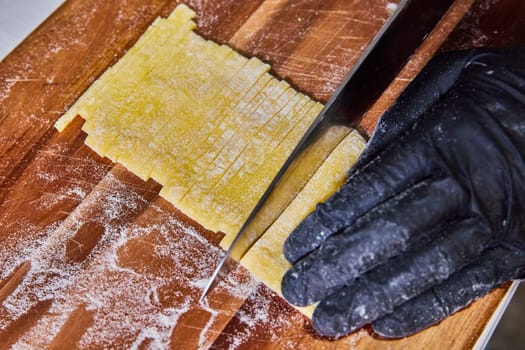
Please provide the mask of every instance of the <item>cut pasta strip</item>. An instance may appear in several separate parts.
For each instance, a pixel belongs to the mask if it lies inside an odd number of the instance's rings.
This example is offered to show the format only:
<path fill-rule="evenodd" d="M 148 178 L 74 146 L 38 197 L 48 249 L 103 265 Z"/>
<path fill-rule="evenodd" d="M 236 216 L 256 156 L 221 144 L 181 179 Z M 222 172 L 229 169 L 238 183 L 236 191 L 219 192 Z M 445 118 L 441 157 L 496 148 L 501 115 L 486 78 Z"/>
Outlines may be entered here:
<path fill-rule="evenodd" d="M 241 262 L 255 277 L 281 295 L 281 279 L 285 272 L 291 267 L 282 252 L 284 242 L 293 229 L 314 209 L 317 204 L 324 201 L 340 187 L 346 178 L 346 174 L 361 152 L 364 146 L 363 138 L 355 130 L 345 138 L 331 154 L 316 172 L 304 188 L 274 223 L 244 256 Z M 297 308 L 308 316 L 312 314 L 314 307 Z"/>

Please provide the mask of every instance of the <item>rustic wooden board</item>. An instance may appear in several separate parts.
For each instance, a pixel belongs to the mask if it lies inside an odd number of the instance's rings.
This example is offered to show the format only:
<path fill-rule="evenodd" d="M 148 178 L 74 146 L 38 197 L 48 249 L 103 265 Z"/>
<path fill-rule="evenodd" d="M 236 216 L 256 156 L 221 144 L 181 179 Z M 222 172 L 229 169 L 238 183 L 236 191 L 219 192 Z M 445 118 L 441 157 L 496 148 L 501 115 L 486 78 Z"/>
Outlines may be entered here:
<path fill-rule="evenodd" d="M 0 64 L 0 317 L 0 349 L 18 343 L 37 347 L 66 348 L 82 346 L 105 346 L 146 348 L 168 343 L 174 348 L 212 347 L 217 348 L 325 348 L 354 346 L 372 348 L 384 345 L 394 348 L 448 347 L 463 348 L 471 346 L 505 292 L 503 287 L 438 326 L 399 342 L 376 339 L 366 329 L 336 342 L 316 337 L 306 319 L 264 286 L 253 281 L 245 270 L 236 271 L 229 285 L 214 292 L 205 306 L 198 303 L 199 279 L 210 273 L 222 253 L 216 248 L 221 235 L 207 231 L 157 196 L 159 186 L 152 181 L 145 183 L 121 167 L 99 157 L 84 145 L 80 118 L 61 135 L 52 128 L 53 123 L 104 70 L 124 54 L 157 16 L 167 16 L 178 1 L 138 1 L 69 0 Z M 389 14 L 386 0 L 353 1 L 339 0 L 288 1 L 284 0 L 216 1 L 187 1 L 198 13 L 198 31 L 206 37 L 232 46 L 249 56 L 255 55 L 271 63 L 273 74 L 290 81 L 299 89 L 322 101 L 326 101 Z M 371 132 L 378 117 L 435 52 L 471 5 L 474 0 L 457 0 L 456 5 L 364 120 L 362 129 Z"/>

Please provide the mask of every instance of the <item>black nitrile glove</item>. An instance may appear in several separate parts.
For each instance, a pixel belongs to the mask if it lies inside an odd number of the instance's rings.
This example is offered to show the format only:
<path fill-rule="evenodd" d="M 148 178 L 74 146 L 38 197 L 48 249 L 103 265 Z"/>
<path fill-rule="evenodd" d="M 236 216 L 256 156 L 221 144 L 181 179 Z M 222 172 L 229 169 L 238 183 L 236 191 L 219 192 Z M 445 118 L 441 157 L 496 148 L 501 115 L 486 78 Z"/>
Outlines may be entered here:
<path fill-rule="evenodd" d="M 293 265 L 282 280 L 282 295 L 293 304 L 303 306 L 320 301 L 313 315 L 313 325 L 320 334 L 335 337 L 347 334 L 370 322 L 375 332 L 386 337 L 400 337 L 409 335 L 436 323 L 482 296 L 503 282 L 525 277 L 525 47 L 501 50 L 477 50 L 445 54 L 432 61 L 382 118 L 368 146 L 341 189 L 305 219 L 290 236 L 284 246 L 284 254 Z"/>

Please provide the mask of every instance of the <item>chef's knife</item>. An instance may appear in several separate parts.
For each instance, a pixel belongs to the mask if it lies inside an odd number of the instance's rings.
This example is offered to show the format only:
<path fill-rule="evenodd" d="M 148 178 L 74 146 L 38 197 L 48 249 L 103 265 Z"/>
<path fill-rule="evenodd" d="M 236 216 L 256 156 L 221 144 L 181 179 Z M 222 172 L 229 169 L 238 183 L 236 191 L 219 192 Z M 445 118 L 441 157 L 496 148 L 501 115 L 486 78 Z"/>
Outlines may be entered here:
<path fill-rule="evenodd" d="M 259 201 L 240 230 L 206 286 L 201 298 L 205 297 L 208 292 L 217 282 L 225 277 L 248 250 L 277 218 L 304 186 L 323 161 L 339 143 L 358 123 L 363 115 L 379 97 L 396 76 L 407 61 L 451 6 L 454 0 L 402 0 L 395 12 L 390 17 L 366 49 L 345 79 L 297 145 Z"/>

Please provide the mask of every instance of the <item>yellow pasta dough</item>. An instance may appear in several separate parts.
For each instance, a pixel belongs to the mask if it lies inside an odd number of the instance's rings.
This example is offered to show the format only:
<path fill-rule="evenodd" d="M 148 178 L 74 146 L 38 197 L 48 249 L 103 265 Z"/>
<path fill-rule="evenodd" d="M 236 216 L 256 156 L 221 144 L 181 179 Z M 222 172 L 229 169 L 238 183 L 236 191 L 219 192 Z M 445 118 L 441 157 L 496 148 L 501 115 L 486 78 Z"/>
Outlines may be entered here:
<path fill-rule="evenodd" d="M 346 178 L 346 174 L 361 152 L 364 146 L 363 138 L 355 130 L 345 138 L 330 155 L 316 172 L 303 189 L 259 240 L 255 243 L 240 262 L 258 279 L 262 281 L 277 293 L 281 294 L 281 279 L 285 272 L 291 267 L 282 252 L 283 244 L 290 233 L 305 217 L 315 209 L 316 204 L 324 201 L 340 187 Z M 313 307 L 297 308 L 310 317 L 313 311 Z"/>
<path fill-rule="evenodd" d="M 152 178 L 163 186 L 159 194 L 209 230 L 221 231 L 226 235 L 220 245 L 226 249 L 267 187 L 323 106 L 293 89 L 287 82 L 279 80 L 268 74 L 270 67 L 258 59 L 244 57 L 227 46 L 208 41 L 193 32 L 195 12 L 180 4 L 167 19 L 157 19 L 131 49 L 99 78 L 55 125 L 60 132 L 78 115 L 85 119 L 82 129 L 88 134 L 85 143 L 98 153 L 120 163 L 144 180 Z M 288 266 L 281 253 L 282 242 L 297 223 L 322 200 L 336 189 L 364 145 L 364 140 L 353 131 L 338 147 L 317 172 L 306 187 L 241 262 L 277 292 L 282 275 Z"/>

